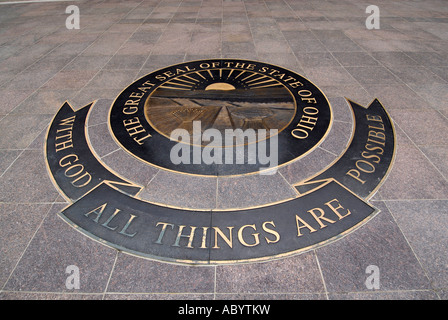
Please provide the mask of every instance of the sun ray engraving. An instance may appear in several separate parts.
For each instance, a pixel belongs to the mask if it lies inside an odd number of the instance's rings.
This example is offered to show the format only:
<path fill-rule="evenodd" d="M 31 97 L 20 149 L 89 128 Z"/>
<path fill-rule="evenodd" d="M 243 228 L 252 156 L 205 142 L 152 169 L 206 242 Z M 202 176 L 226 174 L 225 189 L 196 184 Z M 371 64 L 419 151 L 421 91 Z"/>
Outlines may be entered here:
<path fill-rule="evenodd" d="M 166 84 L 171 85 L 185 87 L 189 88 L 193 88 L 193 86 L 184 84 L 182 83 L 178 83 L 174 82 L 179 80 L 178 79 L 174 79 L 176 80 L 172 80 L 166 83 Z"/>
<path fill-rule="evenodd" d="M 282 85 L 280 83 L 276 82 L 277 83 L 270 84 L 268 85 L 252 87 L 254 89 L 266 88 L 270 87 L 274 87 L 279 86 L 277 87 L 282 87 Z"/>
<path fill-rule="evenodd" d="M 200 81 L 194 78 L 187 75 L 183 75 L 183 77 L 187 78 L 196 82 L 200 82 Z"/>
<path fill-rule="evenodd" d="M 167 89 L 176 90 L 180 90 L 189 91 L 189 89 L 184 88 L 174 87 L 163 85 L 161 85 L 160 88 Z"/>
<path fill-rule="evenodd" d="M 210 70 L 207 70 L 207 71 L 212 79 L 214 79 L 213 75 Z"/>
<path fill-rule="evenodd" d="M 240 74 L 239 74 L 233 79 L 236 79 L 246 72 L 244 69 Z"/>
<path fill-rule="evenodd" d="M 241 81 L 245 81 L 250 78 L 256 75 L 256 73 L 252 73 L 252 74 L 242 79 Z"/>
<path fill-rule="evenodd" d="M 193 85 L 195 85 L 195 83 L 184 79 L 180 79 L 182 78 L 180 77 L 175 80 L 179 81 Z"/>
<path fill-rule="evenodd" d="M 248 81 L 246 81 L 246 84 L 254 82 L 262 79 L 267 78 L 267 76 L 264 76 L 264 75 L 260 77 L 255 79 L 252 79 Z M 272 80 L 271 78 L 270 80 Z"/>
<path fill-rule="evenodd" d="M 202 78 L 205 80 L 208 80 L 199 72 L 194 72 L 197 74 Z"/>
<path fill-rule="evenodd" d="M 249 87 L 262 85 L 263 84 L 271 83 L 271 82 L 279 84 L 279 82 L 275 80 L 271 79 L 269 79 L 267 80 L 258 82 L 250 84 L 248 84 Z"/>

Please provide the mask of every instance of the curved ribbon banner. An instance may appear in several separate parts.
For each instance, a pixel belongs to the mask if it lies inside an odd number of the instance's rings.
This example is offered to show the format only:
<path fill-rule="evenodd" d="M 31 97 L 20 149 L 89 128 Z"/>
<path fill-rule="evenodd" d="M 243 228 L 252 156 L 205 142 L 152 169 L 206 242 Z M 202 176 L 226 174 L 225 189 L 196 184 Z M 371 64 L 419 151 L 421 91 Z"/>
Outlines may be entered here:
<path fill-rule="evenodd" d="M 375 98 L 367 108 L 360 105 L 352 101 L 348 100 L 353 112 L 355 126 L 350 143 L 344 154 L 343 154 L 328 168 L 323 171 L 312 178 L 296 186 L 299 193 L 307 193 L 329 179 L 334 179 L 363 199 L 369 199 L 374 194 L 386 177 L 392 166 L 395 153 L 395 134 L 392 121 L 380 101 Z"/>
<path fill-rule="evenodd" d="M 120 178 L 101 164 L 91 151 L 85 135 L 85 121 L 92 104 L 75 112 L 68 103 L 64 104 L 54 119 L 48 133 L 46 150 L 48 165 L 55 182 L 66 196 L 74 202 L 59 214 L 64 220 L 86 235 L 116 249 L 144 257 L 189 264 L 217 264 L 258 261 L 294 254 L 340 238 L 375 215 L 379 211 L 366 202 L 377 189 L 389 171 L 393 161 L 395 148 L 395 135 L 391 120 L 378 100 L 374 100 L 367 109 L 349 100 L 355 118 L 355 128 L 350 144 L 345 153 L 324 171 L 296 187 L 301 196 L 274 205 L 232 211 L 218 210 L 199 211 L 164 207 L 140 200 L 134 197 L 139 191 L 139 187 Z"/>
<path fill-rule="evenodd" d="M 109 181 L 117 186 L 120 190 L 132 197 L 140 192 L 141 188 L 134 184 L 124 180 L 119 177 L 106 168 L 95 156 L 92 151 L 86 138 L 86 119 L 89 112 L 94 103 L 93 102 L 75 112 L 68 102 L 65 102 L 54 118 L 47 134 L 46 145 L 46 155 L 48 168 L 55 183 L 66 197 L 71 200 L 77 200 L 93 189 L 104 181 Z"/>

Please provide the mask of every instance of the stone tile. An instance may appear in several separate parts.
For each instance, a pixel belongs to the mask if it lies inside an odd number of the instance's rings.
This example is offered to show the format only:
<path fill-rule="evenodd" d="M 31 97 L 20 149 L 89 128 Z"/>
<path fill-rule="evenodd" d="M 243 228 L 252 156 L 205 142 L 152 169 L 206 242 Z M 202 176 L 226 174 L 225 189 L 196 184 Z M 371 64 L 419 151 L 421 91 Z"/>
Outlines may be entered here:
<path fill-rule="evenodd" d="M 120 33 L 129 33 L 131 34 L 139 28 L 140 24 L 141 23 L 118 23 L 113 25 L 107 30 L 107 31 L 111 33 L 115 32 Z M 144 13 L 145 17 L 148 14 Z"/>
<path fill-rule="evenodd" d="M 203 60 L 220 58 L 221 54 L 212 53 L 200 54 L 189 54 L 187 53 L 184 60 L 187 61 Z"/>
<path fill-rule="evenodd" d="M 393 51 L 397 52 L 402 51 L 397 47 L 392 40 L 370 39 L 356 39 L 356 43 L 365 50 L 370 53 L 375 52 L 388 52 Z"/>
<path fill-rule="evenodd" d="M 308 68 L 307 66 L 303 66 L 304 69 L 309 79 L 318 86 L 330 86 L 336 83 L 348 85 L 352 84 L 356 84 L 356 81 L 349 72 L 342 67 L 320 67 Z"/>
<path fill-rule="evenodd" d="M 222 44 L 222 51 L 223 53 L 234 54 L 246 54 L 251 53 L 255 54 L 255 45 L 251 42 L 235 42 L 223 41 Z"/>
<path fill-rule="evenodd" d="M 21 292 L 9 291 L 5 292 L 3 291 L 0 295 L 0 300 L 60 300 L 102 300 L 103 294 L 95 294 L 61 293 L 44 293 L 36 292 L 38 293 L 26 292 Z"/>
<path fill-rule="evenodd" d="M 216 207 L 216 177 L 192 176 L 171 172 L 164 170 L 160 170 L 147 186 L 145 192 L 141 194 L 141 199 L 157 203 L 163 203 L 167 205 L 183 208 L 208 210 Z M 175 197 L 171 196 L 174 194 L 178 195 Z"/>
<path fill-rule="evenodd" d="M 448 184 L 446 181 L 427 159 L 409 140 L 406 136 L 400 135 L 397 129 L 397 136 L 399 137 L 397 151 L 393 167 L 384 183 L 378 191 L 382 199 L 445 199 L 448 191 Z"/>
<path fill-rule="evenodd" d="M 144 43 L 152 43 L 152 44 L 156 43 L 162 34 L 162 30 L 151 30 L 145 29 L 147 30 L 141 31 L 140 30 L 135 32 L 130 36 L 129 41 L 134 41 Z"/>
<path fill-rule="evenodd" d="M 55 48 L 56 45 L 39 43 L 39 45 L 31 47 L 34 49 L 30 50 L 21 51 L 20 53 L 3 60 L 0 64 L 0 70 L 3 72 L 12 72 L 16 74 L 24 70 L 30 66 L 34 63 L 40 58 Z"/>
<path fill-rule="evenodd" d="M 367 91 L 373 96 L 371 97 L 378 98 L 383 105 L 388 111 L 398 109 L 413 109 L 426 110 L 429 105 L 426 101 L 421 98 L 417 93 L 407 86 L 403 84 L 395 84 L 391 85 L 381 84 L 376 84 L 372 85 L 366 86 Z"/>
<path fill-rule="evenodd" d="M 226 294 L 216 294 L 215 297 L 216 300 L 264 300 L 264 301 L 271 300 L 295 300 L 293 301 L 300 300 L 326 300 L 326 295 L 317 293 L 316 294 L 310 293 L 286 294 L 277 294 L 273 293 L 273 294 L 268 293 L 264 294 L 239 293 L 233 294 Z"/>
<path fill-rule="evenodd" d="M 413 59 L 408 55 L 402 52 L 373 52 L 372 55 L 373 57 L 387 67 L 411 66 L 419 66 L 418 62 Z"/>
<path fill-rule="evenodd" d="M 152 52 L 154 54 L 159 54 L 157 55 L 166 54 L 177 54 L 186 53 L 186 52 L 190 45 L 191 37 L 191 32 L 181 31 L 183 32 L 169 32 L 162 34 L 158 41 L 154 46 Z"/>
<path fill-rule="evenodd" d="M 439 296 L 441 300 L 448 300 L 448 291 L 447 289 L 443 289 L 443 290 L 438 291 L 438 296 Z"/>
<path fill-rule="evenodd" d="M 432 49 L 428 47 L 420 41 L 416 40 L 391 40 L 392 44 L 397 50 L 405 52 L 429 52 L 433 51 Z"/>
<path fill-rule="evenodd" d="M 332 54 L 342 66 L 355 66 L 357 67 L 362 66 L 378 66 L 379 64 L 372 56 L 367 53 L 363 52 L 333 52 Z"/>
<path fill-rule="evenodd" d="M 406 54 L 420 65 L 427 66 L 448 66 L 447 57 L 447 55 L 434 52 L 407 52 Z"/>
<path fill-rule="evenodd" d="M 10 114 L 3 118 L 0 123 L 0 133 L 2 137 L 0 141 L 0 149 L 24 149 L 32 142 L 41 131 L 51 120 L 51 115 L 40 115 L 36 114 L 32 115 L 31 114 L 15 115 Z"/>
<path fill-rule="evenodd" d="M 347 147 L 351 137 L 352 131 L 352 125 L 344 122 L 334 121 L 330 132 L 328 137 L 321 143 L 320 148 L 324 149 L 336 155 L 340 155 L 344 153 Z"/>
<path fill-rule="evenodd" d="M 9 168 L 11 164 L 15 161 L 22 151 L 20 150 L 0 150 L 0 176 Z"/>
<path fill-rule="evenodd" d="M 87 125 L 88 127 L 93 126 L 100 124 L 107 123 L 108 119 L 108 114 L 110 109 L 113 102 L 113 97 L 110 97 L 110 99 L 98 99 L 93 106 L 90 111 L 87 121 Z"/>
<path fill-rule="evenodd" d="M 144 294 L 138 293 L 134 294 L 130 293 L 119 293 L 121 294 L 115 293 L 106 293 L 103 300 L 164 300 L 175 300 L 179 301 L 180 300 L 184 301 L 197 300 L 213 300 L 214 296 L 212 293 L 208 294 L 183 293 L 176 293 Z"/>
<path fill-rule="evenodd" d="M 99 100 L 112 100 L 116 98 L 125 87 L 117 88 L 103 88 L 99 89 L 93 86 L 88 85 L 76 93 L 75 93 L 74 97 L 69 99 L 69 103 L 76 109 L 78 109 L 94 101 Z M 103 118 L 103 122 L 105 121 Z"/>
<path fill-rule="evenodd" d="M 211 32 L 197 32 L 199 33 L 194 33 L 191 39 L 191 43 L 187 50 L 187 54 L 210 54 L 219 55 L 221 51 L 221 38 L 220 34 L 215 33 Z"/>
<path fill-rule="evenodd" d="M 447 145 L 448 137 L 448 120 L 435 110 L 430 109 L 424 110 L 406 109 L 408 110 L 390 110 L 389 112 L 392 118 L 409 137 L 414 142 L 418 145 Z"/>
<path fill-rule="evenodd" d="M 325 168 L 330 164 L 336 159 L 335 155 L 321 148 L 317 148 L 304 158 L 302 158 L 287 165 L 279 169 L 279 173 L 292 185 L 296 184 L 307 179 L 311 177 Z"/>
<path fill-rule="evenodd" d="M 200 294 L 213 293 L 215 268 L 213 267 L 206 267 L 188 266 L 164 263 L 138 258 L 125 254 L 120 253 L 117 260 L 107 289 L 107 293 L 129 292 L 150 293 L 191 293 Z"/>
<path fill-rule="evenodd" d="M 229 32 L 231 31 L 226 31 L 228 32 L 222 32 L 222 40 L 228 42 L 248 42 L 252 41 L 252 37 L 251 37 L 250 33 L 246 32 L 236 31 Z"/>
<path fill-rule="evenodd" d="M 114 54 L 129 38 L 129 34 L 119 34 L 112 32 L 110 33 L 105 33 L 98 38 L 94 43 L 84 50 L 83 54 L 88 55 L 103 55 L 110 56 Z"/>
<path fill-rule="evenodd" d="M 15 114 L 46 114 L 53 115 L 57 112 L 64 102 L 71 99 L 76 94 L 71 90 L 58 90 L 40 89 L 34 93 L 10 113 Z"/>
<path fill-rule="evenodd" d="M 389 71 L 385 68 L 380 66 L 371 66 L 367 67 L 345 67 L 350 74 L 362 85 L 383 84 L 398 84 L 399 80 Z"/>
<path fill-rule="evenodd" d="M 365 282 L 370 273 L 366 273 L 366 269 L 370 264 L 379 267 L 380 281 L 380 291 L 397 290 L 415 290 L 430 289 L 430 284 L 417 259 L 384 204 L 380 202 L 371 203 L 382 211 L 379 214 L 358 229 L 338 241 L 316 250 L 323 276 L 326 284 L 326 288 L 329 293 L 342 292 L 367 291 Z"/>
<path fill-rule="evenodd" d="M 91 45 L 93 41 L 81 41 L 83 42 L 75 41 L 76 42 L 67 41 L 54 49 L 43 58 L 50 62 L 53 59 L 62 58 L 66 58 L 70 59 L 69 61 L 77 56 L 84 51 L 87 47 Z"/>
<path fill-rule="evenodd" d="M 2 258 L 0 261 L 0 287 L 3 287 L 14 268 L 40 224 L 52 205 L 50 204 L 0 204 L 0 238 L 2 245 L 0 250 Z"/>
<path fill-rule="evenodd" d="M 323 293 L 324 289 L 314 252 L 309 252 L 303 254 L 268 262 L 222 266 L 216 266 L 216 293 L 253 294 L 262 294 L 267 293 L 271 294 L 314 293 Z"/>
<path fill-rule="evenodd" d="M 123 45 L 123 46 L 118 49 L 115 53 L 117 55 L 149 55 L 153 49 L 155 45 L 151 43 L 145 43 L 134 40 L 127 40 Z"/>
<path fill-rule="evenodd" d="M 277 40 L 273 39 L 275 40 L 267 40 L 255 41 L 255 48 L 258 53 L 290 53 L 292 52 L 288 42 L 285 40 Z"/>
<path fill-rule="evenodd" d="M 302 66 L 306 66 L 307 68 L 320 67 L 338 67 L 340 66 L 339 62 L 335 59 L 331 53 L 327 52 L 315 52 L 313 53 L 304 53 L 300 55 L 297 56 L 297 59 Z"/>
<path fill-rule="evenodd" d="M 369 104 L 373 99 L 368 93 L 359 83 L 347 84 L 334 82 L 333 84 L 320 86 L 319 87 L 325 94 L 328 98 L 337 97 L 345 97 L 360 104 L 365 106 Z"/>
<path fill-rule="evenodd" d="M 49 123 L 39 134 L 34 140 L 32 143 L 30 143 L 26 149 L 27 150 L 36 150 L 40 151 L 45 150 L 44 148 L 48 131 Z"/>
<path fill-rule="evenodd" d="M 226 33 L 237 34 L 242 34 L 246 33 L 246 34 L 250 33 L 250 26 L 246 23 L 233 23 L 225 22 L 223 23 L 222 24 L 222 31 L 223 37 Z"/>
<path fill-rule="evenodd" d="M 268 25 L 269 26 L 253 27 L 252 26 L 251 31 L 250 35 L 252 36 L 255 43 L 266 41 L 284 41 L 282 32 L 273 25 L 272 26 Z"/>
<path fill-rule="evenodd" d="M 56 199 L 58 194 L 53 185 L 49 177 L 46 173 L 47 171 L 42 150 L 25 150 L 9 168 L 0 179 L 0 201 L 7 203 L 43 203 L 52 202 Z"/>
<path fill-rule="evenodd" d="M 87 134 L 91 145 L 92 151 L 96 153 L 100 158 L 113 152 L 121 148 L 117 143 L 116 143 L 112 137 L 108 127 L 107 123 L 104 123 L 88 127 Z"/>
<path fill-rule="evenodd" d="M 327 50 L 325 46 L 321 43 L 315 40 L 299 40 L 295 39 L 293 40 L 289 39 L 288 42 L 293 52 L 298 56 L 303 53 L 316 52 L 326 52 Z"/>
<path fill-rule="evenodd" d="M 290 185 L 283 178 L 280 174 L 276 173 L 272 175 L 266 175 L 254 174 L 245 176 L 227 177 L 218 177 L 217 198 L 216 209 L 243 208 L 268 204 L 293 198 L 297 195 Z"/>
<path fill-rule="evenodd" d="M 14 77 L 14 78 L 8 85 L 8 89 L 16 90 L 18 88 L 29 91 L 33 91 L 45 85 L 49 82 L 49 80 L 55 77 L 57 71 L 53 70 L 47 70 L 43 69 L 45 70 L 24 71 Z"/>
<path fill-rule="evenodd" d="M 88 84 L 89 87 L 100 89 L 120 88 L 122 89 L 126 87 L 132 83 L 139 69 L 129 69 L 125 71 L 121 70 L 107 70 L 103 69 L 103 70 L 97 73 L 91 80 Z"/>
<path fill-rule="evenodd" d="M 431 162 L 442 174 L 446 179 L 448 176 L 448 146 L 444 145 L 446 146 L 424 146 L 420 147 L 420 149 Z"/>
<path fill-rule="evenodd" d="M 194 26 L 193 31 L 199 33 L 221 33 L 222 23 L 221 21 L 217 22 L 211 21 L 205 20 L 207 21 L 197 21 L 195 25 Z"/>
<path fill-rule="evenodd" d="M 65 292 L 73 292 L 74 289 L 66 289 L 66 280 L 69 275 L 66 272 L 67 266 L 74 265 L 79 268 L 80 276 L 80 289 L 76 289 L 76 293 L 95 292 L 104 292 L 113 264 L 116 255 L 116 251 L 98 243 L 76 231 L 58 217 L 57 213 L 63 209 L 66 205 L 54 205 L 50 211 L 20 260 L 17 266 L 5 286 L 3 290 L 16 291 Z"/>
<path fill-rule="evenodd" d="M 119 150 L 108 155 L 103 157 L 101 161 L 114 171 L 120 176 L 133 182 L 143 187 L 146 186 L 157 173 L 159 169 L 153 166 L 144 163 L 131 155 L 123 149 L 119 149 Z"/>
<path fill-rule="evenodd" d="M 333 117 L 334 121 L 338 121 L 347 123 L 346 125 L 350 128 L 351 128 L 351 124 L 353 120 L 352 117 L 352 112 L 348 102 L 345 98 L 341 97 L 330 97 L 332 98 L 328 98 L 328 100 L 331 106 L 333 114 Z"/>
<path fill-rule="evenodd" d="M 311 30 L 313 34 L 317 39 L 324 40 L 330 40 L 337 39 L 343 41 L 350 40 L 350 39 L 343 31 L 339 30 Z"/>
<path fill-rule="evenodd" d="M 75 58 L 68 64 L 64 67 L 64 71 L 68 71 L 73 70 L 77 71 L 82 70 L 90 70 L 90 71 L 103 69 L 103 67 L 109 60 L 113 56 L 105 55 L 89 55 L 81 54 Z"/>
<path fill-rule="evenodd" d="M 349 39 L 335 39 L 331 38 L 329 39 L 321 39 L 322 44 L 326 47 L 326 49 L 332 52 L 350 52 L 363 51 L 361 47 L 359 46 L 353 41 Z"/>
<path fill-rule="evenodd" d="M 294 54 L 292 53 L 259 53 L 258 56 L 258 61 L 262 61 L 288 69 L 294 72 L 299 74 L 303 73 L 303 71 L 300 66 Z"/>
<path fill-rule="evenodd" d="M 393 215 L 406 238 L 421 262 L 429 277 L 434 288 L 446 288 L 448 283 L 448 258 L 445 253 L 448 246 L 448 239 L 446 229 L 448 214 L 448 200 L 429 200 L 427 201 L 388 201 L 387 206 Z"/>
<path fill-rule="evenodd" d="M 0 75 L 0 87 L 7 84 L 8 83 L 15 77 L 16 73 L 11 71 L 9 72 L 2 72 Z"/>
<path fill-rule="evenodd" d="M 295 19 L 291 21 L 278 21 L 277 23 L 280 30 L 285 31 L 303 31 L 307 29 L 306 25 L 302 22 L 297 20 L 298 19 Z"/>
<path fill-rule="evenodd" d="M 282 32 L 285 39 L 289 41 L 294 43 L 298 43 L 302 41 L 312 40 L 317 42 L 317 39 L 314 33 L 310 30 L 303 30 L 297 31 L 293 30 L 295 31 L 284 31 Z"/>
<path fill-rule="evenodd" d="M 48 53 L 46 56 L 34 63 L 27 67 L 24 72 L 28 73 L 29 72 L 37 72 L 45 70 L 46 71 L 51 71 L 55 73 L 64 68 L 74 57 L 72 54 L 72 56 L 68 55 L 64 56 L 52 56 Z"/>
<path fill-rule="evenodd" d="M 414 300 L 438 300 L 438 296 L 434 291 L 426 290 L 420 290 L 418 291 L 404 291 L 382 292 L 361 292 L 339 293 L 329 294 L 329 299 L 332 300 L 407 300 L 405 301 Z"/>
<path fill-rule="evenodd" d="M 119 54 L 121 55 L 114 55 L 108 62 L 104 67 L 105 70 L 121 70 L 125 72 L 124 70 L 133 69 L 140 69 L 145 62 L 147 58 L 147 55 L 123 55 Z"/>
<path fill-rule="evenodd" d="M 0 105 L 0 114 L 7 114 L 13 110 L 24 100 L 32 93 L 27 90 L 5 89 L 0 89 L 0 95 L 3 97 L 2 102 Z"/>
<path fill-rule="evenodd" d="M 408 84 L 417 84 L 418 86 L 427 85 L 442 84 L 446 84 L 445 81 L 429 70 L 425 67 L 398 66 L 394 66 L 390 67 L 391 72 L 400 78 L 404 82 Z"/>
<path fill-rule="evenodd" d="M 438 66 L 436 67 L 429 67 L 429 70 L 436 74 L 441 78 L 447 82 L 448 82 L 448 67 L 442 67 Z"/>
<path fill-rule="evenodd" d="M 43 88 L 47 90 L 61 90 L 65 89 L 78 90 L 84 87 L 95 75 L 98 71 L 90 70 L 68 70 L 66 71 L 64 70 L 59 72 L 47 82 L 44 84 Z"/>
<path fill-rule="evenodd" d="M 149 73 L 159 69 L 161 69 L 168 66 L 181 63 L 184 61 L 184 56 L 183 54 L 175 55 L 155 55 L 151 54 L 142 68 L 145 72 L 145 73 Z"/>
<path fill-rule="evenodd" d="M 446 112 L 448 109 L 448 83 L 429 82 L 427 83 L 410 83 L 409 87 L 414 91 L 421 97 L 433 108 L 442 112 Z M 434 80 L 438 81 L 437 79 Z"/>
<path fill-rule="evenodd" d="M 239 59 L 252 60 L 256 61 L 260 59 L 258 55 L 255 52 L 255 50 L 251 51 L 250 49 L 248 52 L 234 53 L 228 52 L 230 53 L 225 53 L 224 49 L 222 55 L 222 58 L 227 59 Z"/>

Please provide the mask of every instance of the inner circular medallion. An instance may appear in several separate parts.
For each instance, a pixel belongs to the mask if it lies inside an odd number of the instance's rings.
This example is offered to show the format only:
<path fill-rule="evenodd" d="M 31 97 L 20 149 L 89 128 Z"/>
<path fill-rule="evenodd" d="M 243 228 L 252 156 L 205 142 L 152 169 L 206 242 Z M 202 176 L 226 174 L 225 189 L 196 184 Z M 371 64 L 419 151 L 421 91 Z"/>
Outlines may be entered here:
<path fill-rule="evenodd" d="M 244 60 L 219 59 L 187 62 L 167 67 L 149 74 L 137 80 L 121 92 L 110 109 L 109 122 L 113 137 L 125 150 L 146 163 L 168 170 L 187 174 L 211 176 L 229 176 L 268 172 L 308 154 L 324 140 L 330 129 L 332 122 L 331 108 L 325 95 L 311 82 L 298 74 L 284 68 L 260 62 Z"/>
<path fill-rule="evenodd" d="M 176 77 L 154 90 L 146 102 L 144 108 L 146 119 L 151 126 L 161 134 L 170 139 L 175 129 L 184 129 L 193 137 L 194 122 L 200 123 L 201 136 L 207 130 L 216 128 L 224 138 L 226 131 L 238 129 L 251 131 L 255 133 L 256 139 L 252 144 L 260 140 L 259 130 L 266 130 L 266 134 L 260 139 L 269 139 L 271 135 L 283 131 L 293 119 L 296 111 L 296 106 L 294 98 L 288 89 L 280 82 L 273 78 L 257 72 L 244 70 L 235 72 L 235 69 L 210 69 L 205 76 L 198 72 L 193 72 Z M 221 144 L 221 146 L 232 147 L 236 145 L 232 141 L 231 145 Z"/>

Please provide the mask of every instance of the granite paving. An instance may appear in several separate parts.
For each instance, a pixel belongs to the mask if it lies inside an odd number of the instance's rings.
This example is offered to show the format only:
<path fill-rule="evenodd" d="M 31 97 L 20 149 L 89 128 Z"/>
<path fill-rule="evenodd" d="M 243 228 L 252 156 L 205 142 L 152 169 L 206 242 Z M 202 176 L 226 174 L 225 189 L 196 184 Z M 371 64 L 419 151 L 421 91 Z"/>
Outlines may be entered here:
<path fill-rule="evenodd" d="M 121 299 L 214 300 L 236 299 L 291 300 L 313 299 L 442 300 L 448 297 L 448 15 L 448 6 L 441 0 L 410 1 L 238 0 L 81 0 L 77 1 L 0 1 L 0 191 L 0 300 L 90 299 L 109 300 Z M 98 158 L 121 176 L 144 187 L 139 199 L 167 206 L 211 210 L 256 206 L 294 198 L 294 185 L 328 166 L 345 150 L 353 129 L 353 121 L 346 98 L 366 106 L 376 97 L 381 101 L 393 120 L 397 137 L 396 158 L 387 179 L 369 202 L 380 211 L 372 219 L 336 241 L 291 256 L 254 263 L 200 266 L 171 263 L 143 258 L 122 252 L 87 237 L 62 220 L 57 214 L 70 204 L 58 191 L 46 167 L 44 148 L 47 129 L 58 109 L 68 100 L 75 110 L 96 101 L 86 123 L 89 143 Z M 190 177 L 142 163 L 121 148 L 113 138 L 108 127 L 107 114 L 112 102 L 124 88 L 140 77 L 167 66 L 192 60 L 216 58 L 248 59 L 282 66 L 309 79 L 325 93 L 333 109 L 333 123 L 329 135 L 312 153 L 281 168 L 272 176 L 224 177 Z M 367 5 L 377 5 L 380 11 L 380 29 L 367 29 Z M 76 5 L 80 12 L 80 29 L 68 29 L 66 7 Z M 80 288 L 71 288 L 66 285 L 69 265 L 79 268 Z M 369 286 L 371 265 L 379 269 L 379 286 Z"/>

